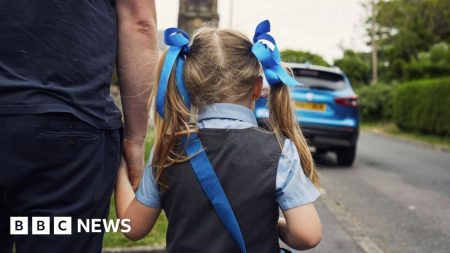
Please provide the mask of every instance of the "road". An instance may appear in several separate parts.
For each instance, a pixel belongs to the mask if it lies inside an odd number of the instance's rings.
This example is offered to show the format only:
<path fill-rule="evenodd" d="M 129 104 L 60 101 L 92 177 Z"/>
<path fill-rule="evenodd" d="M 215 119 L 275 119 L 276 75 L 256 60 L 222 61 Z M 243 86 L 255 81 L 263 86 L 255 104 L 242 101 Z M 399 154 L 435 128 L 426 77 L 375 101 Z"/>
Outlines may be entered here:
<path fill-rule="evenodd" d="M 450 252 L 450 153 L 426 147 L 421 145 L 363 131 L 358 142 L 357 158 L 353 167 L 347 168 L 337 166 L 333 154 L 320 157 L 319 170 L 323 187 L 325 192 L 316 204 L 323 223 L 323 236 L 321 244 L 313 250 L 307 251 L 312 253 L 333 252 L 344 252 L 349 253 L 356 252 L 379 253 L 385 252 L 394 253 L 421 252 L 446 253 Z"/>

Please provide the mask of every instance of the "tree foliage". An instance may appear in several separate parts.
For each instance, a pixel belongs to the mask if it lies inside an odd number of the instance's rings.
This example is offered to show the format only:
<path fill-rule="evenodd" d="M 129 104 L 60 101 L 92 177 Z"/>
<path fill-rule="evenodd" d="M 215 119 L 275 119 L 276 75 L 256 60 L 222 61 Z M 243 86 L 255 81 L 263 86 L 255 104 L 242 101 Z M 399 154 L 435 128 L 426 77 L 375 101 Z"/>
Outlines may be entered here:
<path fill-rule="evenodd" d="M 380 73 L 384 79 L 398 79 L 403 80 L 416 77 L 412 76 L 408 76 L 407 64 L 414 61 L 421 61 L 419 53 L 429 51 L 431 46 L 441 42 L 450 43 L 450 0 L 392 0 L 390 1 L 379 1 L 376 6 L 376 16 L 368 18 L 367 23 L 370 23 L 371 19 L 375 18 L 377 33 L 376 39 L 379 49 L 379 56 L 380 60 L 383 64 Z"/>
<path fill-rule="evenodd" d="M 393 98 L 393 105 L 394 119 L 396 123 L 401 129 L 426 133 L 436 134 L 446 136 L 450 136 L 450 107 L 450 78 L 448 78 L 418 80 L 397 86 Z"/>
<path fill-rule="evenodd" d="M 319 55 L 304 51 L 294 50 L 287 49 L 280 52 L 283 61 L 287 62 L 291 62 L 302 63 L 309 62 L 312 64 L 324 66 L 329 66 L 329 64 L 320 56 Z"/>
<path fill-rule="evenodd" d="M 432 46 L 429 51 L 417 53 L 419 54 L 409 62 L 404 65 L 404 75 L 406 79 L 410 80 L 426 78 L 447 76 L 450 75 L 450 53 L 449 44 L 442 42 Z"/>
<path fill-rule="evenodd" d="M 358 95 L 358 102 L 360 110 L 360 114 L 363 121 L 387 121 L 391 120 L 392 116 L 392 112 L 393 94 L 394 90 L 392 86 L 384 84 L 378 84 L 374 86 L 366 86 L 357 88 L 356 92 Z"/>
<path fill-rule="evenodd" d="M 374 18 L 376 31 L 375 41 L 378 47 L 378 66 L 379 80 L 385 83 L 400 82 L 418 79 L 450 76 L 450 0 L 378 0 L 375 6 L 375 17 L 369 16 L 366 23 L 370 28 L 370 23 Z M 371 63 L 369 54 L 345 50 L 342 58 L 333 62 L 346 72 L 354 84 L 368 84 L 371 77 Z"/>
<path fill-rule="evenodd" d="M 370 66 L 368 62 L 369 55 L 366 53 L 362 53 L 353 51 L 353 50 L 348 49 L 345 50 L 342 58 L 334 61 L 334 65 L 339 67 L 343 71 L 345 72 L 354 86 L 359 86 L 364 85 L 369 83 L 370 79 Z"/>

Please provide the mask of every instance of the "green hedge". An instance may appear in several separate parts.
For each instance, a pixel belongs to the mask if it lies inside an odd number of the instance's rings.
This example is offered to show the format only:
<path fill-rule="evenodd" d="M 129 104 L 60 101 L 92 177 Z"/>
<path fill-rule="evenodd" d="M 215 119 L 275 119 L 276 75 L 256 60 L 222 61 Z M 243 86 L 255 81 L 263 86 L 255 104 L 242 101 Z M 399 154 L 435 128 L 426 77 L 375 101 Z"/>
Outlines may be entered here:
<path fill-rule="evenodd" d="M 420 80 L 398 85 L 395 90 L 393 98 L 393 104 L 394 120 L 398 127 L 404 130 L 433 134 L 444 135 L 450 136 L 450 76 L 449 78 L 433 79 Z"/>
<path fill-rule="evenodd" d="M 365 86 L 361 87 L 356 90 L 358 97 L 361 119 L 364 121 L 386 121 L 391 120 L 392 116 L 392 107 L 393 87 L 389 85 L 383 84 L 375 84 L 377 85 Z"/>

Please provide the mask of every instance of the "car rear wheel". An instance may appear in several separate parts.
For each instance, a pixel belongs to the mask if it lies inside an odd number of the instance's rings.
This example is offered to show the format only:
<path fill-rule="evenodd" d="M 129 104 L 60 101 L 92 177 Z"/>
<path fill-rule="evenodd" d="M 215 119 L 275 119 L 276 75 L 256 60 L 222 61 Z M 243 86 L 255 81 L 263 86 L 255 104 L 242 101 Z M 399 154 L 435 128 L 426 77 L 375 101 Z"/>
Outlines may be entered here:
<path fill-rule="evenodd" d="M 356 146 L 352 146 L 352 147 L 345 148 L 341 148 L 336 151 L 337 155 L 338 164 L 344 166 L 351 166 L 353 163 L 355 159 L 356 151 Z"/>

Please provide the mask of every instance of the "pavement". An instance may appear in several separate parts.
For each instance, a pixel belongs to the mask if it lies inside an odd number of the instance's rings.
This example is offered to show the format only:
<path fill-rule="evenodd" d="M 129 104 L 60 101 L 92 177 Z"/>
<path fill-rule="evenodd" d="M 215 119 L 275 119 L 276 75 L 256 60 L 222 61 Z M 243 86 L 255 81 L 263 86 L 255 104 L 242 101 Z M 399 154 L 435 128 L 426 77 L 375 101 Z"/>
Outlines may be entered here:
<path fill-rule="evenodd" d="M 328 154 L 319 158 L 319 172 L 321 177 L 324 193 L 316 204 L 323 223 L 323 236 L 321 245 L 307 252 L 362 252 L 371 253 L 394 252 L 421 252 L 446 253 L 450 252 L 450 153 L 388 136 L 375 134 L 363 130 L 358 143 L 357 158 L 353 167 L 348 168 L 336 166 L 334 154 Z"/>

